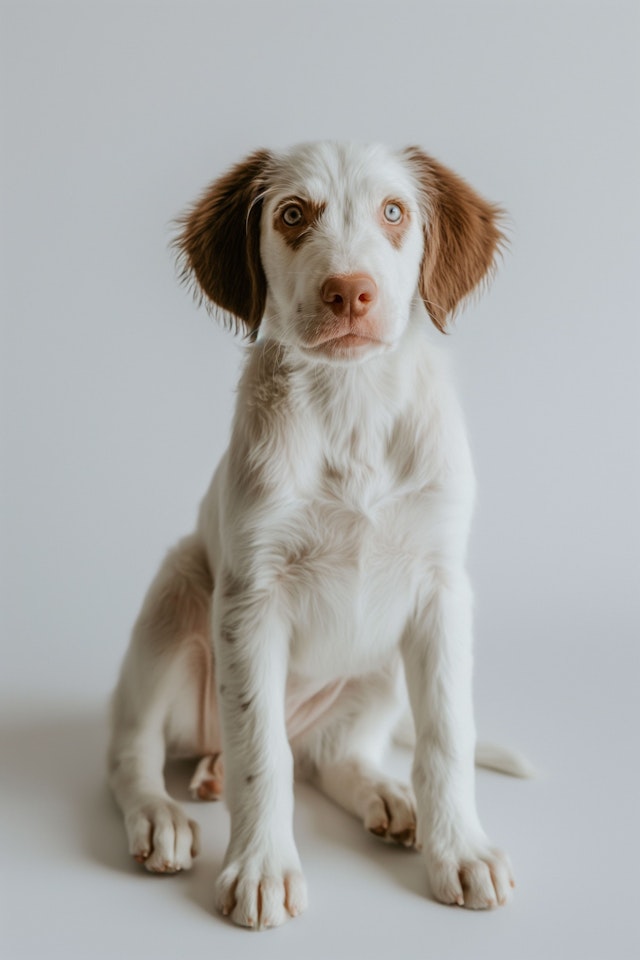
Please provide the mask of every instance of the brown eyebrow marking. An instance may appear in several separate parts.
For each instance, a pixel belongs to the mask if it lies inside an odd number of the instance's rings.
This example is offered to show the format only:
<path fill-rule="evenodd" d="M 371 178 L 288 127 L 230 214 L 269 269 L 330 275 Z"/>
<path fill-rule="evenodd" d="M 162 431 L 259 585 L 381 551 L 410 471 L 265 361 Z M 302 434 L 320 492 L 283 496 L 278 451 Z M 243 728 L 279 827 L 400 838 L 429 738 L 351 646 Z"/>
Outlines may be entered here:
<path fill-rule="evenodd" d="M 379 214 L 379 221 L 382 227 L 383 231 L 394 248 L 399 249 L 402 245 L 411 221 L 410 212 L 406 203 L 398 199 L 390 197 L 384 200 L 380 207 Z M 399 223 L 390 223 L 384 216 L 384 209 L 389 204 L 396 204 L 401 210 L 403 215 Z"/>
<path fill-rule="evenodd" d="M 298 249 L 308 237 L 312 228 L 317 224 L 326 207 L 326 203 L 313 201 L 296 197 L 290 197 L 280 202 L 275 210 L 273 224 L 275 230 L 282 235 L 286 243 L 294 250 Z M 291 226 L 287 225 L 282 218 L 283 211 L 289 204 L 294 204 L 300 207 L 303 215 L 301 220 L 298 224 Z"/>

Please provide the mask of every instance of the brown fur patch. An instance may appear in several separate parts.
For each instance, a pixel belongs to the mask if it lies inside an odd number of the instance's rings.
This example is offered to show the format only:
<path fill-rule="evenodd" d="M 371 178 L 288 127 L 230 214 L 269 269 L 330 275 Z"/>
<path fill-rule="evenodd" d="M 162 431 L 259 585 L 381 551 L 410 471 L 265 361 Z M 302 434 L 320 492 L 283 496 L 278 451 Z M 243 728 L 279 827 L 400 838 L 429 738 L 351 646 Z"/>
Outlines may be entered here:
<path fill-rule="evenodd" d="M 287 244 L 295 250 L 299 248 L 309 236 L 311 230 L 317 223 L 326 207 L 326 203 L 307 200 L 296 197 L 291 197 L 280 202 L 274 213 L 273 225 L 275 230 L 282 236 Z M 302 217 L 298 224 L 292 225 L 287 224 L 283 218 L 283 214 L 287 207 L 292 205 L 298 206 L 302 213 Z"/>
<path fill-rule="evenodd" d="M 213 588 L 213 580 L 204 545 L 194 537 L 187 537 L 171 550 L 150 590 L 139 619 L 139 627 L 150 631 L 165 646 L 181 641 L 187 634 L 208 636 L 210 607 Z"/>
<path fill-rule="evenodd" d="M 266 298 L 266 280 L 259 255 L 260 221 L 262 209 L 262 192 L 266 183 L 266 170 L 272 156 L 267 151 L 257 151 L 209 186 L 193 207 L 180 221 L 182 231 L 174 243 L 183 261 L 183 276 L 194 277 L 202 293 L 215 305 L 239 318 L 251 338 L 255 338 L 263 315 Z"/>
<path fill-rule="evenodd" d="M 444 333 L 447 318 L 467 295 L 482 281 L 493 268 L 496 255 L 505 239 L 499 225 L 505 213 L 500 207 L 483 199 L 460 177 L 416 147 L 406 149 L 405 154 L 418 180 L 422 194 L 421 198 L 425 219 L 425 247 L 419 283 L 421 296 L 435 325 Z"/>

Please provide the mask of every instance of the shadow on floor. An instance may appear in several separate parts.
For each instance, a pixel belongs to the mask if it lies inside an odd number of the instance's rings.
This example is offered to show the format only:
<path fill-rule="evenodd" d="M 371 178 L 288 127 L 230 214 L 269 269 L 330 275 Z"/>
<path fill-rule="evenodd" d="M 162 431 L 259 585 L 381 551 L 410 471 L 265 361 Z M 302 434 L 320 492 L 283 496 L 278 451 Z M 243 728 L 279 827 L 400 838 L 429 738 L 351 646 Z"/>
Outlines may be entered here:
<path fill-rule="evenodd" d="M 9 805 L 32 806 L 34 829 L 29 843 L 39 843 L 44 856 L 88 860 L 104 868 L 153 882 L 168 882 L 168 878 L 151 878 L 129 857 L 121 815 L 106 784 L 105 765 L 108 730 L 107 707 L 85 710 L 54 705 L 48 713 L 41 703 L 36 716 L 8 718 L 0 729 L 0 749 L 3 771 L 0 799 Z M 372 870 L 392 873 L 397 883 L 418 896 L 426 896 L 426 878 L 419 854 L 384 844 L 367 834 L 360 824 L 306 784 L 296 785 L 296 836 L 303 860 L 319 855 L 335 857 L 337 865 L 347 857 L 365 858 Z M 202 829 L 202 853 L 192 874 L 173 878 L 183 894 L 200 909 L 212 914 L 213 886 L 223 858 L 229 827 L 228 815 L 223 803 L 189 803 L 189 814 L 198 820 Z M 195 763 L 182 761 L 169 764 L 166 773 L 169 792 L 180 802 L 188 802 L 188 785 Z"/>

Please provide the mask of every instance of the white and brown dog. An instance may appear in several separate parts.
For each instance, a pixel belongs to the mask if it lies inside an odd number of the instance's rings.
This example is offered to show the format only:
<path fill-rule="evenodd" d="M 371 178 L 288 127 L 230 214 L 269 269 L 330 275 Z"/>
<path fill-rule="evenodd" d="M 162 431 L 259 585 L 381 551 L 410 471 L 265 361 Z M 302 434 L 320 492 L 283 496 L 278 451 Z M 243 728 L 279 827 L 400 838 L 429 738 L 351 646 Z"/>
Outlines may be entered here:
<path fill-rule="evenodd" d="M 114 699 L 109 779 L 125 820 L 131 854 L 154 873 L 188 869 L 197 850 L 197 826 L 167 794 L 162 773 L 167 755 L 200 757 L 191 786 L 194 796 L 215 800 L 223 790 L 231 813 L 231 837 L 217 888 L 217 906 L 240 925 L 271 927 L 304 910 L 308 898 L 292 831 L 293 766 L 380 837 L 423 850 L 433 895 L 442 902 L 483 909 L 507 901 L 514 883 L 507 857 L 491 845 L 479 823 L 474 796 L 474 761 L 524 773 L 517 759 L 490 749 L 477 754 L 472 706 L 472 596 L 464 567 L 475 482 L 463 421 L 445 364 L 425 333 L 429 317 L 441 331 L 458 304 L 490 273 L 502 239 L 499 208 L 480 198 L 463 180 L 415 147 L 398 153 L 381 147 L 324 142 L 299 146 L 285 154 L 255 153 L 211 186 L 184 219 L 178 243 L 186 271 L 209 302 L 244 329 L 250 338 L 230 442 L 202 504 L 196 531 L 171 550 L 144 600 Z M 415 729 L 413 789 L 386 776 L 378 766 L 404 708 L 407 687 Z"/>

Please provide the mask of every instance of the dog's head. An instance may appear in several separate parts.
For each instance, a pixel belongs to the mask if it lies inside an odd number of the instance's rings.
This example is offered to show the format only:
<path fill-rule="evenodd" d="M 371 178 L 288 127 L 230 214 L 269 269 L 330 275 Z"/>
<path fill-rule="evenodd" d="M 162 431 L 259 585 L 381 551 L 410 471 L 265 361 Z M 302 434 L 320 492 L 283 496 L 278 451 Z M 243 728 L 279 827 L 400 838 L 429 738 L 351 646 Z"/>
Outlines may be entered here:
<path fill-rule="evenodd" d="M 499 208 L 485 201 L 458 176 L 415 147 L 396 154 L 383 147 L 325 142 L 301 145 L 281 155 L 258 151 L 213 183 L 184 218 L 177 244 L 187 276 L 194 277 L 206 300 L 238 320 L 254 340 L 262 323 L 265 335 L 321 361 L 356 361 L 394 347 L 408 323 L 414 301 L 421 297 L 433 322 L 442 331 L 457 306 L 490 272 L 502 239 Z"/>

